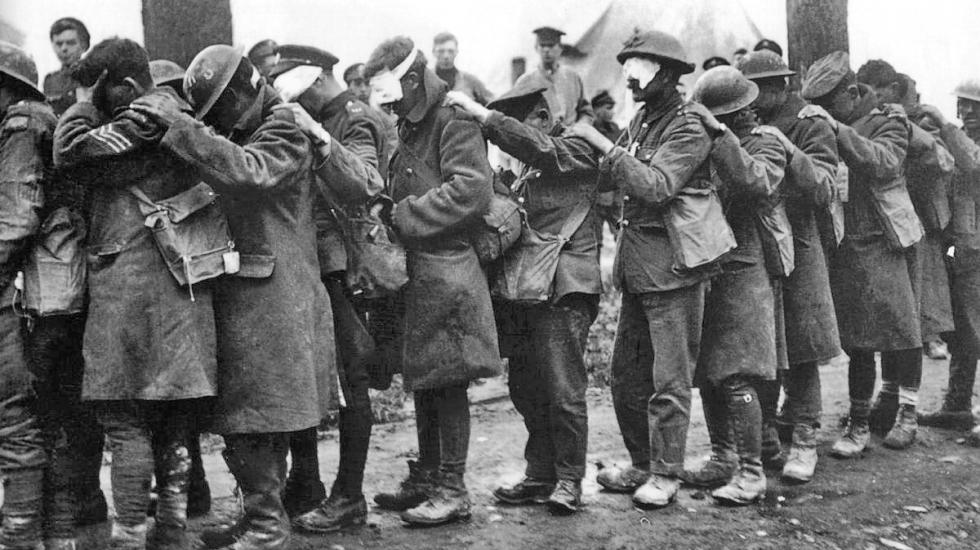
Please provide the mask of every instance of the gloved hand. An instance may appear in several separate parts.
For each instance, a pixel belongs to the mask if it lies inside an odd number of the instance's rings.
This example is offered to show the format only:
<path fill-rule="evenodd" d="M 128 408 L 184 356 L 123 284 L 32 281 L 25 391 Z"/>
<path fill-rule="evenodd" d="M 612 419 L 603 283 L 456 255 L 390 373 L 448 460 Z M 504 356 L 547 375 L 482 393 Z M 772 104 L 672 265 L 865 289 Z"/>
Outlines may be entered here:
<path fill-rule="evenodd" d="M 684 113 L 693 114 L 697 116 L 701 119 L 702 123 L 712 134 L 717 136 L 722 133 L 727 129 L 726 125 L 722 123 L 711 113 L 709 109 L 702 104 L 697 102 L 690 102 L 684 105 Z"/>
<path fill-rule="evenodd" d="M 759 125 L 752 129 L 752 133 L 758 135 L 766 134 L 776 137 L 790 155 L 790 158 L 797 150 L 796 145 L 776 127 L 764 125 Z"/>

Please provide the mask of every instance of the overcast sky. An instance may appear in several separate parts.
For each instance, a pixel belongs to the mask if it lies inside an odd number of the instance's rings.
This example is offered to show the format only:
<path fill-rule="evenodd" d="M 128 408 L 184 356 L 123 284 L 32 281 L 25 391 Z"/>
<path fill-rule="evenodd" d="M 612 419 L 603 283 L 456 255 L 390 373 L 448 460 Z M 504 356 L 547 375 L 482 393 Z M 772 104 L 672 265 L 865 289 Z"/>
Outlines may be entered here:
<path fill-rule="evenodd" d="M 461 51 L 458 64 L 492 82 L 506 82 L 502 75 L 509 71 L 509 60 L 515 53 L 524 54 L 533 42 L 529 29 L 556 19 L 566 22 L 566 30 L 573 39 L 586 30 L 610 0 L 557 0 L 548 3 L 519 0 L 498 0 L 491 4 L 482 0 L 361 0 L 232 0 L 234 43 L 247 46 L 262 38 L 313 44 L 329 49 L 341 58 L 341 66 L 364 59 L 378 41 L 393 34 L 409 34 L 422 43 L 440 30 L 451 30 L 460 37 Z M 882 57 L 917 80 L 924 99 L 952 114 L 954 102 L 950 92 L 960 79 L 973 75 L 980 77 L 980 66 L 973 52 L 980 51 L 980 18 L 976 17 L 977 0 L 890 0 L 850 0 L 849 21 L 852 61 L 855 68 L 870 58 Z M 57 68 L 57 60 L 49 47 L 47 32 L 52 21 L 69 14 L 85 21 L 93 35 L 93 43 L 112 34 L 142 40 L 141 4 L 140 0 L 0 0 L 3 17 L 26 33 L 26 46 L 36 58 L 41 75 Z M 740 2 L 763 34 L 786 45 L 785 0 L 713 0 Z"/>

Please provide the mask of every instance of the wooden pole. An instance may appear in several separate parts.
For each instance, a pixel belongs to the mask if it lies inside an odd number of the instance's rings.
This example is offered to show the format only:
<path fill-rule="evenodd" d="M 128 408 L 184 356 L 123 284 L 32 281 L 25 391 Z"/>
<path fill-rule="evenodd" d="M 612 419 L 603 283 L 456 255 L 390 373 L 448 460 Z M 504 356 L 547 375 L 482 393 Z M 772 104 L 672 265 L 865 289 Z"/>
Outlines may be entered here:
<path fill-rule="evenodd" d="M 836 50 L 848 51 L 847 0 L 786 0 L 788 35 L 788 61 L 790 68 L 802 73 L 814 61 Z"/>
<path fill-rule="evenodd" d="M 145 46 L 151 59 L 167 59 L 186 67 L 196 54 L 205 47 L 212 44 L 232 44 L 232 28 L 230 0 L 143 0 L 142 15 L 144 28 Z"/>

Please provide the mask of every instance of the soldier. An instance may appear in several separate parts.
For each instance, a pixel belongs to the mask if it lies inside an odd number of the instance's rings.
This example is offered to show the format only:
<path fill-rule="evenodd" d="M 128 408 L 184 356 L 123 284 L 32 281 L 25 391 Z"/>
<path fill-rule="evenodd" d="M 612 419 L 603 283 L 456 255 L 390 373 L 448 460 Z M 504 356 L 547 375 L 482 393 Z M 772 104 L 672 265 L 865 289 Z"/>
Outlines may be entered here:
<path fill-rule="evenodd" d="M 211 290 L 207 285 L 197 285 L 193 297 L 175 281 L 146 224 L 140 201 L 165 199 L 186 191 L 198 181 L 194 170 L 179 162 L 159 146 L 164 129 L 126 106 L 153 88 L 146 51 L 133 41 L 115 38 L 98 43 L 81 62 L 73 66 L 72 76 L 89 88 L 80 88 L 78 102 L 63 115 L 55 135 L 55 164 L 63 170 L 70 167 L 92 182 L 88 245 L 89 255 L 89 306 L 84 338 L 85 370 L 81 397 L 93 402 L 113 453 L 112 480 L 116 516 L 113 520 L 111 545 L 115 548 L 145 548 L 150 481 L 156 464 L 164 475 L 160 482 L 153 541 L 158 547 L 179 548 L 186 544 L 186 489 L 189 461 L 186 446 L 190 418 L 204 414 L 217 390 L 214 319 Z M 160 90 L 177 104 L 183 103 L 169 88 Z"/>
<path fill-rule="evenodd" d="M 595 319 L 602 290 L 595 202 L 598 156 L 589 143 L 579 137 L 556 137 L 562 128 L 551 114 L 542 87 L 528 89 L 517 86 L 490 104 L 494 112 L 453 91 L 448 98 L 478 119 L 491 143 L 526 164 L 520 179 L 529 228 L 548 234 L 564 234 L 566 224 L 578 223 L 566 244 L 562 247 L 553 281 L 553 291 L 547 303 L 533 305 L 496 301 L 494 306 L 502 354 L 510 358 L 508 382 L 513 403 L 522 416 L 529 433 L 524 454 L 527 462 L 524 480 L 511 487 L 498 487 L 493 493 L 499 501 L 510 504 L 546 504 L 553 514 L 576 513 L 581 503 L 581 482 L 585 475 L 588 428 L 586 394 L 588 380 L 585 355 L 589 327 Z"/>
<path fill-rule="evenodd" d="M 565 124 L 571 124 L 577 121 L 591 122 L 594 117 L 589 103 L 585 96 L 583 82 L 578 74 L 559 63 L 563 48 L 561 38 L 565 32 L 548 26 L 537 28 L 533 32 L 536 36 L 536 50 L 540 57 L 541 64 L 535 71 L 521 75 L 514 84 L 527 87 L 543 86 L 549 89 L 546 93 L 549 104 L 554 105 L 554 114 Z"/>
<path fill-rule="evenodd" d="M 370 100 L 371 90 L 370 85 L 364 75 L 364 63 L 355 63 L 348 67 L 343 74 L 343 79 L 349 90 L 358 100 L 365 104 L 370 104 Z"/>
<path fill-rule="evenodd" d="M 67 17 L 56 20 L 52 25 L 49 34 L 52 47 L 61 64 L 61 69 L 45 76 L 43 85 L 44 95 L 58 117 L 76 101 L 76 89 L 80 84 L 70 77 L 69 70 L 70 66 L 80 60 L 82 56 L 88 49 L 90 45 L 90 35 L 85 25 L 80 21 L 72 17 Z"/>
<path fill-rule="evenodd" d="M 268 78 L 270 72 L 278 61 L 278 57 L 275 51 L 277 47 L 277 43 L 271 39 L 265 39 L 256 43 L 249 50 L 247 56 L 249 60 L 263 77 Z"/>
<path fill-rule="evenodd" d="M 376 495 L 376 504 L 385 509 L 403 510 L 402 520 L 411 525 L 435 525 L 470 517 L 470 504 L 464 480 L 470 428 L 467 386 L 471 380 L 499 374 L 501 366 L 493 314 L 486 277 L 469 237 L 493 196 L 492 175 L 479 125 L 461 110 L 443 105 L 447 87 L 426 65 L 426 59 L 409 38 L 397 36 L 377 46 L 366 65 L 366 72 L 381 103 L 391 103 L 399 116 L 399 133 L 401 140 L 389 167 L 389 186 L 396 204 L 392 214 L 393 226 L 407 247 L 409 282 L 403 291 L 404 304 L 402 364 L 404 387 L 414 393 L 420 459 L 397 492 Z"/>
<path fill-rule="evenodd" d="M 463 92 L 482 105 L 486 105 L 493 100 L 493 95 L 476 76 L 459 70 L 455 65 L 455 59 L 459 50 L 457 37 L 449 32 L 441 32 L 434 37 L 432 54 L 435 59 L 435 72 L 437 76 L 448 84 L 450 90 Z"/>
<path fill-rule="evenodd" d="M 173 97 L 152 93 L 132 106 L 167 127 L 161 145 L 222 193 L 222 205 L 242 260 L 239 272 L 215 285 L 215 316 L 218 338 L 218 378 L 222 391 L 215 407 L 214 428 L 226 441 L 225 459 L 243 494 L 244 515 L 234 527 L 204 532 L 202 539 L 208 548 L 260 549 L 281 548 L 287 544 L 290 532 L 289 520 L 281 501 L 290 433 L 313 428 L 336 403 L 336 373 L 329 300 L 319 278 L 316 254 L 313 203 L 318 184 L 312 167 L 317 158 L 313 147 L 288 110 L 271 111 L 281 100 L 239 49 L 217 44 L 200 51 L 188 68 L 183 84 L 197 117 L 182 112 Z"/>
<path fill-rule="evenodd" d="M 727 255 L 722 265 L 722 273 L 712 280 L 706 299 L 702 342 L 695 379 L 700 391 L 713 452 L 706 469 L 723 485 L 711 493 L 721 504 L 748 505 L 765 496 L 766 479 L 762 463 L 762 412 L 757 385 L 775 380 L 777 364 L 777 306 L 771 280 L 760 217 L 769 214 L 782 200 L 778 194 L 785 170 L 795 149 L 774 127 L 760 127 L 750 106 L 759 94 L 758 87 L 732 66 L 710 69 L 699 78 L 692 89 L 692 103 L 684 110 L 698 115 L 715 137 L 710 159 L 719 182 L 726 216 L 739 246 Z M 704 471 L 695 473 L 694 477 L 704 477 Z"/>
<path fill-rule="evenodd" d="M 944 231 L 950 220 L 948 189 L 954 165 L 954 160 L 938 136 L 939 130 L 932 121 L 922 119 L 920 114 L 918 120 L 933 128 L 933 134 L 913 122 L 909 122 L 910 136 L 905 170 L 909 194 L 916 212 L 925 230 L 924 238 L 914 246 L 912 266 L 915 270 L 913 281 L 919 302 L 921 333 L 920 340 L 924 346 L 937 340 L 940 334 L 953 329 L 950 294 L 945 259 Z M 887 104 L 900 104 L 908 92 L 907 85 L 890 64 L 882 60 L 871 60 L 864 64 L 857 73 L 858 81 L 871 87 L 883 109 Z M 899 386 L 898 373 L 890 372 L 883 363 L 882 386 L 872 410 L 870 424 L 871 430 L 884 434 L 892 427 L 899 402 Z"/>
<path fill-rule="evenodd" d="M 800 171 L 789 170 L 783 191 L 794 244 L 794 270 L 783 283 L 783 306 L 789 367 L 783 385 L 786 393 L 784 416 L 793 427 L 790 451 L 782 470 L 782 477 L 790 481 L 805 482 L 812 479 L 817 460 L 816 431 L 819 427 L 822 408 L 819 365 L 841 354 L 840 339 L 826 264 L 815 215 L 827 209 L 835 192 L 834 180 L 839 160 L 835 137 L 830 124 L 820 118 L 796 116 L 807 103 L 790 89 L 787 79 L 794 74 L 777 54 L 762 49 L 744 57 L 738 66 L 745 76 L 758 85 L 759 95 L 753 105 L 762 121 L 779 129 L 809 160 L 814 169 L 806 179 Z"/>
<path fill-rule="evenodd" d="M 674 269 L 675 253 L 685 254 L 668 236 L 665 220 L 669 203 L 687 188 L 700 190 L 712 187 L 708 161 L 712 140 L 698 116 L 681 112 L 683 101 L 676 87 L 680 76 L 695 71 L 676 38 L 657 31 L 634 34 L 617 56 L 635 100 L 644 104 L 624 134 L 623 146 L 615 146 L 590 125 L 578 124 L 569 129 L 572 135 L 582 135 L 606 157 L 600 167 L 600 191 L 619 188 L 624 192 L 623 226 L 614 265 L 614 279 L 624 292 L 612 361 L 612 398 L 624 441 L 633 461 L 626 469 L 608 467 L 599 472 L 597 482 L 609 491 L 632 492 L 634 503 L 647 508 L 663 507 L 673 501 L 680 484 L 690 413 L 692 378 L 699 347 L 707 281 L 718 269 L 710 260 L 693 269 Z M 715 228 L 701 228 L 710 239 L 716 236 Z"/>
<path fill-rule="evenodd" d="M 615 102 L 607 90 L 603 90 L 592 98 L 591 103 L 595 116 L 593 124 L 600 133 L 612 142 L 616 142 L 622 133 L 622 129 L 613 121 Z M 598 195 L 596 207 L 600 234 L 600 247 L 602 237 L 601 233 L 603 224 L 607 224 L 615 237 L 619 229 L 618 225 L 622 207 L 622 194 L 615 191 L 606 191 Z"/>
<path fill-rule="evenodd" d="M 951 196 L 952 218 L 949 228 L 953 246 L 951 250 L 950 273 L 955 330 L 949 339 L 951 355 L 947 389 L 941 409 L 934 413 L 920 417 L 920 424 L 963 430 L 972 428 L 975 423 L 971 408 L 977 362 L 980 357 L 980 233 L 977 229 L 975 216 L 980 200 L 978 185 L 980 176 L 980 80 L 965 80 L 956 87 L 958 117 L 962 120 L 962 129 L 946 120 L 938 109 L 924 104 L 921 112 L 940 127 L 941 137 L 954 157 L 956 167 Z M 974 428 L 974 439 L 979 435 Z"/>
<path fill-rule="evenodd" d="M 298 122 L 326 152 L 316 170 L 322 181 L 333 190 L 329 204 L 320 198 L 315 209 L 320 275 L 330 297 L 333 313 L 339 370 L 346 404 L 339 414 L 340 460 L 337 476 L 327 499 L 319 473 L 316 428 L 293 434 L 290 443 L 292 466 L 286 484 L 284 504 L 297 526 L 307 531 L 322 533 L 365 523 L 367 507 L 362 491 L 364 469 L 370 440 L 372 416 L 365 357 L 367 350 L 359 349 L 357 343 L 371 338 L 354 307 L 345 282 L 347 257 L 336 216 L 343 215 L 344 208 L 363 204 L 384 187 L 382 162 L 387 158 L 383 126 L 375 112 L 341 87 L 331 72 L 338 59 L 328 52 L 308 46 L 284 45 L 276 49 L 281 61 L 269 73 L 283 100 L 299 102 L 294 112 Z"/>
<path fill-rule="evenodd" d="M 883 369 L 895 373 L 900 386 L 897 419 L 884 440 L 885 447 L 905 449 L 914 441 L 916 428 L 915 405 L 921 367 L 921 329 L 919 325 L 918 302 L 914 291 L 911 246 L 921 238 L 922 228 L 912 207 L 905 183 L 904 169 L 909 141 L 908 122 L 900 108 L 881 110 L 872 89 L 856 83 L 845 52 L 834 52 L 812 64 L 802 87 L 802 96 L 814 103 L 800 111 L 798 117 L 821 116 L 836 130 L 838 153 L 849 169 L 849 199 L 845 206 L 845 235 L 840 247 L 831 254 L 829 272 L 843 350 L 850 356 L 849 373 L 850 410 L 847 429 L 831 450 L 839 459 L 860 456 L 870 440 L 869 418 L 875 379 L 875 351 L 882 352 Z M 892 206 L 887 215 L 880 215 L 882 201 Z"/>
<path fill-rule="evenodd" d="M 42 501 L 45 473 L 48 462 L 33 380 L 25 352 L 20 318 L 12 305 L 16 292 L 15 279 L 20 269 L 29 240 L 39 227 L 42 202 L 42 189 L 51 165 L 51 140 L 56 118 L 43 102 L 44 96 L 37 86 L 37 69 L 32 59 L 16 46 L 0 42 L 0 174 L 5 200 L 0 201 L 0 219 L 3 223 L 0 252 L 0 292 L 3 298 L 0 314 L 0 355 L 0 475 L 3 479 L 2 522 L 0 526 L 0 549 L 33 549 L 41 547 L 44 508 Z M 51 511 L 52 531 L 52 548 L 72 548 L 73 519 L 70 508 Z"/>

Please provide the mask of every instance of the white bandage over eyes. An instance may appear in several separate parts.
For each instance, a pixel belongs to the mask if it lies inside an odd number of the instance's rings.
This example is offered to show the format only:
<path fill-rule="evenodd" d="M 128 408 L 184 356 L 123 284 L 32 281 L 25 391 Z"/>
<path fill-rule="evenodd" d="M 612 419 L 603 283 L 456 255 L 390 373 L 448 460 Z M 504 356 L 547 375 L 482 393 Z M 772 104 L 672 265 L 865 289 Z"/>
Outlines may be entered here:
<path fill-rule="evenodd" d="M 405 76 L 417 58 L 420 51 L 416 50 L 409 55 L 405 60 L 392 70 L 388 70 L 378 73 L 370 79 L 370 85 L 372 89 L 373 99 L 377 104 L 385 104 L 394 102 L 402 99 L 403 95 L 400 79 Z"/>
<path fill-rule="evenodd" d="M 323 71 L 321 67 L 305 65 L 298 66 L 283 73 L 274 79 L 273 85 L 284 101 L 291 102 L 295 100 L 314 84 Z"/>
<path fill-rule="evenodd" d="M 629 57 L 623 64 L 622 70 L 625 78 L 628 80 L 632 79 L 637 81 L 640 89 L 645 88 L 654 78 L 658 73 L 661 67 L 660 63 L 647 58 L 637 57 Z"/>

